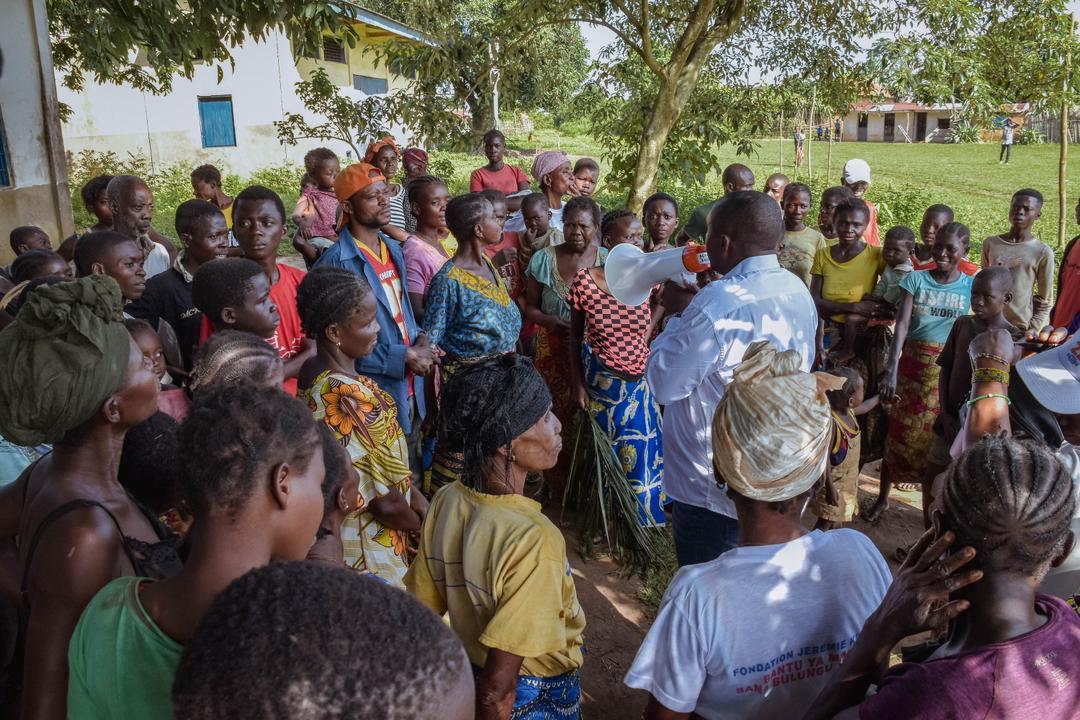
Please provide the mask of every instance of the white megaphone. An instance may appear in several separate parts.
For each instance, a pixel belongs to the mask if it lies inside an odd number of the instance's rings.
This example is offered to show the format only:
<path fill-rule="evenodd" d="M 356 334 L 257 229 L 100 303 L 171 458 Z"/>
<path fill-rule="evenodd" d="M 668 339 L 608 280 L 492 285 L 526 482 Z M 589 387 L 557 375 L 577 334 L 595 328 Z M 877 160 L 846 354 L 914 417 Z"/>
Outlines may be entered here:
<path fill-rule="evenodd" d="M 692 242 L 684 247 L 646 253 L 636 246 L 629 243 L 616 245 L 610 252 L 605 263 L 605 278 L 611 293 L 619 302 L 631 306 L 639 306 L 647 300 L 654 286 L 668 280 L 677 280 L 687 273 L 691 273 L 690 281 L 694 274 L 710 269 L 710 262 L 704 246 Z"/>

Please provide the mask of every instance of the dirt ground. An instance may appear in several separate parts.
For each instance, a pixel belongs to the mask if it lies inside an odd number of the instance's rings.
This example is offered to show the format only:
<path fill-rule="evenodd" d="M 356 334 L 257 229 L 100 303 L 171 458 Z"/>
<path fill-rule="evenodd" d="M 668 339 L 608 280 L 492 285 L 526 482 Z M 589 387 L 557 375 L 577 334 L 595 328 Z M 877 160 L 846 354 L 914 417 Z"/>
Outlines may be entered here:
<path fill-rule="evenodd" d="M 586 615 L 586 661 L 581 674 L 582 696 L 582 715 L 585 720 L 632 720 L 641 716 L 647 699 L 647 693 L 627 688 L 622 680 L 652 622 L 654 610 L 638 600 L 639 580 L 621 576 L 613 562 L 607 559 L 584 559 L 576 549 L 576 541 L 568 528 L 563 527 L 579 600 Z M 877 523 L 872 525 L 857 518 L 850 526 L 868 535 L 896 571 L 897 565 L 891 557 L 897 547 L 911 543 L 922 531 L 921 499 L 918 492 L 900 492 L 893 488 L 889 509 Z M 877 497 L 878 462 L 864 466 L 860 484 L 859 502 L 865 505 Z"/>

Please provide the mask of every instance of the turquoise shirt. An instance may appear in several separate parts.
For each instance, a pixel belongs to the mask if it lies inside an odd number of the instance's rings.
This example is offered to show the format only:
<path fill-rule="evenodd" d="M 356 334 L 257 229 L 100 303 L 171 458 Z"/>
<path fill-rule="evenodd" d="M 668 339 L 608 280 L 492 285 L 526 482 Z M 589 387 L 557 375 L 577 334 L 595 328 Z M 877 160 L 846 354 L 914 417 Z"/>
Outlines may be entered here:
<path fill-rule="evenodd" d="M 958 278 L 951 283 L 941 284 L 934 280 L 929 269 L 910 273 L 900 281 L 900 287 L 913 296 L 911 319 L 907 339 L 944 345 L 956 319 L 970 313 L 970 300 L 973 277 L 960 272 Z"/>
<path fill-rule="evenodd" d="M 68 719 L 75 720 L 144 720 L 151 718 L 172 718 L 171 689 L 183 649 L 181 645 L 163 633 L 145 611 L 139 598 L 139 584 L 150 580 L 134 577 L 121 577 L 110 582 L 100 590 L 86 607 L 72 636 L 68 649 L 69 682 L 67 696 Z"/>

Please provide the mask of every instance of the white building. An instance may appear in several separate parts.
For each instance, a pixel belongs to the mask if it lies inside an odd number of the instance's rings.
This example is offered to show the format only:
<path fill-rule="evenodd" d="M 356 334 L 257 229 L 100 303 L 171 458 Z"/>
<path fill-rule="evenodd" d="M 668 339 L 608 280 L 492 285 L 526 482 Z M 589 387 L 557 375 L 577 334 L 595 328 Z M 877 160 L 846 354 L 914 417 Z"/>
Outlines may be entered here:
<path fill-rule="evenodd" d="M 943 142 L 950 128 L 954 111 L 961 107 L 957 104 L 923 105 L 915 103 L 892 102 L 876 104 L 864 100 L 860 102 L 844 117 L 842 141 L 897 142 Z"/>
<path fill-rule="evenodd" d="M 155 169 L 180 162 L 193 168 L 204 163 L 216 164 L 223 172 L 247 175 L 258 168 L 289 163 L 301 165 L 305 151 L 324 144 L 344 156 L 349 147 L 342 142 L 313 140 L 288 148 L 279 143 L 273 123 L 288 113 L 302 113 L 311 121 L 320 120 L 306 110 L 294 92 L 295 84 L 320 65 L 345 95 L 358 99 L 405 87 L 407 80 L 382 65 L 377 67 L 372 49 L 393 38 L 425 42 L 419 32 L 376 13 L 357 8 L 354 26 L 360 38 L 354 48 L 327 36 L 318 58 L 298 58 L 283 33 L 273 30 L 263 42 L 249 38 L 232 50 L 236 69 L 225 66 L 225 76 L 219 84 L 216 66 L 199 65 L 191 79 L 175 76 L 170 93 L 158 96 L 123 85 L 94 83 L 89 77 L 84 90 L 78 94 L 60 86 L 58 99 L 72 108 L 72 118 L 62 126 L 66 150 L 76 153 L 85 148 L 114 152 L 123 157 L 128 153 L 147 156 Z M 403 127 L 395 133 L 399 140 L 406 137 Z"/>

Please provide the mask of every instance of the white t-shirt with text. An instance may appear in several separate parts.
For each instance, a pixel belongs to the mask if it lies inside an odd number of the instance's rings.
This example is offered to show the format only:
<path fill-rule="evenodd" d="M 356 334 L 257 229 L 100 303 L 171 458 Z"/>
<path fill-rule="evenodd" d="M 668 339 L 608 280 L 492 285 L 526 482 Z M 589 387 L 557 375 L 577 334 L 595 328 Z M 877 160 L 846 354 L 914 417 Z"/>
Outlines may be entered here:
<path fill-rule="evenodd" d="M 778 545 L 736 547 L 712 561 L 681 568 L 666 592 L 657 617 L 624 681 L 628 686 L 650 692 L 662 705 L 675 712 L 694 712 L 707 720 L 726 718 L 746 720 L 800 717 L 854 644 L 867 618 L 877 608 L 892 580 L 888 565 L 868 538 L 855 530 L 840 529 L 827 532 L 813 531 L 793 541 Z"/>

